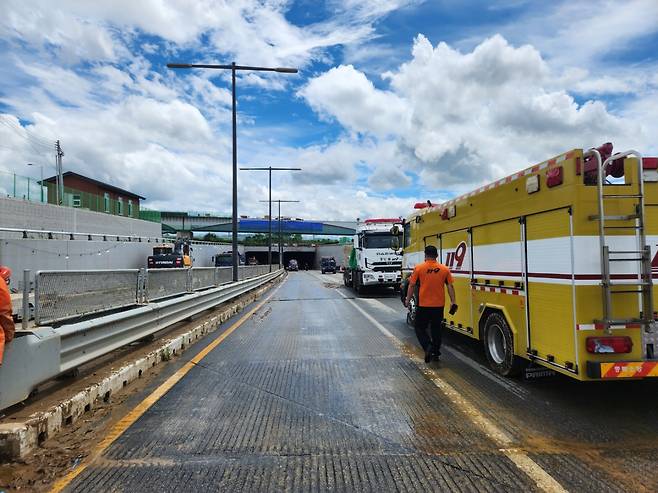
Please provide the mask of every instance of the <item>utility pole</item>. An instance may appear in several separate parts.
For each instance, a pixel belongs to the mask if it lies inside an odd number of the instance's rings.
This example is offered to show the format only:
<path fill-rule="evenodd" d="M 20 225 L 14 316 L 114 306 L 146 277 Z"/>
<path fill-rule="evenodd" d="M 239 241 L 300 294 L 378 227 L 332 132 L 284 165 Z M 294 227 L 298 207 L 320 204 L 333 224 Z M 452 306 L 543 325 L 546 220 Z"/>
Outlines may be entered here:
<path fill-rule="evenodd" d="M 283 257 L 282 259 L 283 253 L 282 238 L 281 215 L 281 202 L 288 203 L 299 203 L 299 200 L 271 200 L 271 199 L 267 201 L 263 200 L 259 202 L 269 202 L 270 204 L 273 202 L 278 202 L 278 237 L 279 237 L 278 241 L 279 245 L 278 244 L 279 254 L 279 270 L 283 264 Z"/>
<path fill-rule="evenodd" d="M 58 139 L 55 146 L 56 150 L 56 170 L 57 176 L 56 180 L 57 184 L 57 201 L 56 201 L 58 205 L 63 205 L 64 201 L 64 187 L 62 167 L 62 158 L 64 154 Z"/>
<path fill-rule="evenodd" d="M 212 69 L 231 70 L 232 92 L 232 215 L 232 241 L 233 263 L 233 281 L 238 281 L 239 264 L 238 257 L 238 210 L 237 187 L 237 137 L 236 82 L 236 71 L 262 71 L 294 74 L 298 72 L 297 68 L 242 66 L 233 62 L 229 65 L 225 64 L 198 64 L 176 63 L 168 63 L 167 67 L 171 69 L 193 69 L 197 68 Z"/>
<path fill-rule="evenodd" d="M 270 166 L 266 167 L 241 167 L 240 170 L 247 170 L 252 171 L 256 170 L 263 171 L 269 171 L 269 205 L 268 228 L 268 258 L 269 272 L 272 272 L 272 197 L 272 171 L 283 171 L 287 170 L 294 171 L 301 171 L 301 168 L 283 167 L 275 167 Z"/>

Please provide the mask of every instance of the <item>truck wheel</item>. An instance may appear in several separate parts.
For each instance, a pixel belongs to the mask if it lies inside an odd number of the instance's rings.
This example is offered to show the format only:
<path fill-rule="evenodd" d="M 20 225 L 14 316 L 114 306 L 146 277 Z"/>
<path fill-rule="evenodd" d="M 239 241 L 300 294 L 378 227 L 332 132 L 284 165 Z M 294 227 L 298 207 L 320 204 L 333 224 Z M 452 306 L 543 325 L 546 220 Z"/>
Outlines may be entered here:
<path fill-rule="evenodd" d="M 411 298 L 408 307 L 407 315 L 406 320 L 408 325 L 415 328 L 415 324 L 417 304 L 416 295 L 414 294 Z"/>
<path fill-rule="evenodd" d="M 365 288 L 362 283 L 361 281 L 361 277 L 357 272 L 354 277 L 354 288 L 356 292 L 360 295 L 364 294 L 365 290 Z"/>
<path fill-rule="evenodd" d="M 484 339 L 485 353 L 490 366 L 495 371 L 499 374 L 507 377 L 516 375 L 522 370 L 522 360 L 514 355 L 514 351 L 513 334 L 504 316 L 498 312 L 493 312 L 488 315 L 485 323 L 484 334 Z"/>

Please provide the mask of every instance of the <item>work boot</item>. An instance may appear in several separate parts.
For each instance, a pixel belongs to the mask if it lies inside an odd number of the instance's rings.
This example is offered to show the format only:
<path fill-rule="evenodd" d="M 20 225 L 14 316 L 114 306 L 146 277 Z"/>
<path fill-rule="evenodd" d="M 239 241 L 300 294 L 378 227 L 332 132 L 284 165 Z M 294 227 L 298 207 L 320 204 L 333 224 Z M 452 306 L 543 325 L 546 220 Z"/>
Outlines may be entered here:
<path fill-rule="evenodd" d="M 425 349 L 425 355 L 424 359 L 425 363 L 430 363 L 430 362 L 432 359 L 433 353 L 433 349 L 431 345 L 427 345 L 429 346 Z"/>

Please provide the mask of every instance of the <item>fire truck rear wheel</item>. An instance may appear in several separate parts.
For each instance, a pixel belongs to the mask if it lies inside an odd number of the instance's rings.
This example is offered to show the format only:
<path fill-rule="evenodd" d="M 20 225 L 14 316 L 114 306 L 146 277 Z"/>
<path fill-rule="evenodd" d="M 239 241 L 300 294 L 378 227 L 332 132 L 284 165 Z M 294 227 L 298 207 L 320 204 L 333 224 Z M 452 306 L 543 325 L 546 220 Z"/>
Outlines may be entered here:
<path fill-rule="evenodd" d="M 498 312 L 493 312 L 488 315 L 485 323 L 484 338 L 485 353 L 490 366 L 495 371 L 503 376 L 513 376 L 518 374 L 521 369 L 521 360 L 515 356 L 514 349 L 513 334 L 504 316 Z"/>
<path fill-rule="evenodd" d="M 417 302 L 415 294 L 414 294 L 410 300 L 407 312 L 407 315 L 406 320 L 408 325 L 412 327 L 415 327 L 415 323 L 416 313 Z"/>

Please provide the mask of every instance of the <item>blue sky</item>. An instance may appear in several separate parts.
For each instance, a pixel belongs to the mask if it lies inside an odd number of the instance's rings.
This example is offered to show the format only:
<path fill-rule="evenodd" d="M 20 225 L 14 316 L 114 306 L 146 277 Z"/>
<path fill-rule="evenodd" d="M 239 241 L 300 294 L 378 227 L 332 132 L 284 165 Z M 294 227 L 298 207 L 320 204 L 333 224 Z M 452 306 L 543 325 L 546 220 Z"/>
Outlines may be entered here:
<path fill-rule="evenodd" d="M 148 208 L 229 212 L 231 170 L 229 73 L 213 71 L 170 71 L 164 64 L 174 61 L 299 67 L 299 75 L 239 74 L 239 165 L 296 165 L 304 171 L 274 177 L 274 197 L 300 199 L 288 213 L 300 217 L 334 219 L 408 214 L 415 200 L 442 200 L 575 147 L 588 147 L 612 140 L 618 149 L 633 147 L 647 154 L 658 154 L 658 4 L 653 0 L 530 1 L 372 0 L 285 1 L 281 0 L 93 2 L 30 0 L 7 0 L 0 26 L 0 61 L 6 69 L 0 85 L 0 168 L 23 174 L 35 173 L 24 164 L 35 161 L 50 170 L 53 159 L 48 143 L 59 138 L 66 153 L 64 167 L 146 195 Z M 240 174 L 240 214 L 265 214 L 266 176 L 258 173 Z"/>

